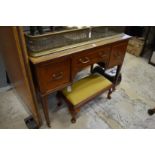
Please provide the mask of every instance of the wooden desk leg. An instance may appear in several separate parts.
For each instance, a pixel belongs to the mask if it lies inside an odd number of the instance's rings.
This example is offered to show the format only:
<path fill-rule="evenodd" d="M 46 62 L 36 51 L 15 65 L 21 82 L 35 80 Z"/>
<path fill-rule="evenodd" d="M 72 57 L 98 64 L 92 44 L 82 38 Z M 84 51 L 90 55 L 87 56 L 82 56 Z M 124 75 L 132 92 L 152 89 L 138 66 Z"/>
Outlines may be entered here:
<path fill-rule="evenodd" d="M 111 99 L 111 95 L 113 91 L 111 87 L 108 92 L 107 98 L 110 99 Z"/>
<path fill-rule="evenodd" d="M 61 94 L 59 90 L 56 95 L 56 97 L 58 101 L 57 105 L 59 108 L 62 104 L 61 98 Z"/>
<path fill-rule="evenodd" d="M 41 101 L 43 109 L 45 118 L 46 119 L 46 123 L 48 127 L 51 127 L 50 124 L 49 114 L 48 109 L 48 96 L 43 96 L 45 97 L 41 97 L 42 103 Z"/>
<path fill-rule="evenodd" d="M 116 74 L 114 82 L 113 91 L 116 90 L 116 87 L 118 79 L 121 69 L 122 65 L 118 65 L 117 68 Z"/>

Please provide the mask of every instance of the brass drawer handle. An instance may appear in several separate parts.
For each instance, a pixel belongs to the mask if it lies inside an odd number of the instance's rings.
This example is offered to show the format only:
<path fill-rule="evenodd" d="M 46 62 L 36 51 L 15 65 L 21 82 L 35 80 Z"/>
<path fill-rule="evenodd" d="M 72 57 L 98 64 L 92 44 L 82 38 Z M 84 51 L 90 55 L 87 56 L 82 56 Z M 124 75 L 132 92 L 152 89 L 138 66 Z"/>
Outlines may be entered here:
<path fill-rule="evenodd" d="M 83 59 L 80 58 L 79 61 L 84 64 L 88 63 L 89 61 L 90 63 L 90 59 L 87 57 L 86 57 Z"/>
<path fill-rule="evenodd" d="M 56 80 L 62 79 L 63 75 L 63 72 L 59 72 L 61 73 L 53 74 L 52 77 L 55 81 Z"/>

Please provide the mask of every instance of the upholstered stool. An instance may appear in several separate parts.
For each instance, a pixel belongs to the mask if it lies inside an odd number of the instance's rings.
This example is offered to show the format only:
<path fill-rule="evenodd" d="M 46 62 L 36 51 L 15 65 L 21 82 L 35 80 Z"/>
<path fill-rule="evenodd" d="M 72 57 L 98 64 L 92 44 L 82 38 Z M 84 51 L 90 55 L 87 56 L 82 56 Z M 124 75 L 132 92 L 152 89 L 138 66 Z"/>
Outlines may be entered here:
<path fill-rule="evenodd" d="M 63 89 L 63 90 L 58 92 L 57 95 L 58 100 L 59 98 L 59 106 L 61 103 L 61 98 L 63 98 L 67 104 L 70 112 L 72 116 L 71 122 L 74 123 L 76 122 L 76 115 L 80 110 L 81 106 L 82 106 L 97 96 L 101 94 L 105 91 L 109 90 L 108 95 L 108 99 L 111 99 L 111 96 L 113 84 L 109 80 L 102 76 L 97 74 L 93 74 L 89 76 L 82 79 L 72 84 L 71 89 L 71 91 L 68 91 L 67 88 Z"/>

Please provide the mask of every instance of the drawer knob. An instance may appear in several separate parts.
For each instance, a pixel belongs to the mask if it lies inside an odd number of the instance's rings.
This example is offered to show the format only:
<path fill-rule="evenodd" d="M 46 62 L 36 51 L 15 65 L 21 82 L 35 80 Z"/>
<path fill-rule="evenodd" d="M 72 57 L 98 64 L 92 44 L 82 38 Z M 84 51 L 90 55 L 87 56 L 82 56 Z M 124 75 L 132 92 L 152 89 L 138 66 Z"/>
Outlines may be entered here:
<path fill-rule="evenodd" d="M 56 73 L 52 75 L 52 77 L 54 80 L 58 80 L 63 78 L 63 72 L 59 72 L 61 73 Z"/>
<path fill-rule="evenodd" d="M 88 63 L 89 61 L 90 63 L 90 59 L 87 57 L 83 58 L 85 59 L 80 58 L 79 61 L 84 64 Z"/>

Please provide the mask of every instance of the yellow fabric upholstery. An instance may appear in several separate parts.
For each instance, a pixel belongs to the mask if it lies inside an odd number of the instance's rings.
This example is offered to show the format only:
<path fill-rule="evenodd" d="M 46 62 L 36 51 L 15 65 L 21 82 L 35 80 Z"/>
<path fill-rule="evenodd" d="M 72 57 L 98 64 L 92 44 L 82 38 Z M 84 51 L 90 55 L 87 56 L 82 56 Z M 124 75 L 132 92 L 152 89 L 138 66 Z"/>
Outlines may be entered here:
<path fill-rule="evenodd" d="M 70 92 L 67 91 L 67 88 L 65 88 L 62 92 L 63 94 L 74 106 L 80 103 L 81 102 L 94 94 L 95 94 L 100 91 L 107 88 L 108 87 L 112 85 L 112 84 L 109 80 L 104 77 L 100 75 L 95 74 L 95 75 L 93 74 L 78 81 L 73 84 L 72 85 L 72 91 Z"/>

